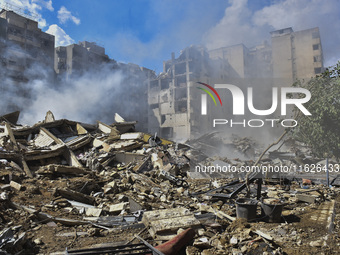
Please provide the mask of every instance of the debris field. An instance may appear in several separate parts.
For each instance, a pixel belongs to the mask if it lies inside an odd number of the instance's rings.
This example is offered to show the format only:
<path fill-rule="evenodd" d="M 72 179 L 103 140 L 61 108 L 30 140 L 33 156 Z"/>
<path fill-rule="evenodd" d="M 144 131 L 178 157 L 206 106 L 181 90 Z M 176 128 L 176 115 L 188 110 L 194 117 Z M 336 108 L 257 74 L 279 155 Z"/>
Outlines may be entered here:
<path fill-rule="evenodd" d="M 230 139 L 219 139 L 219 134 L 211 133 L 185 143 L 177 143 L 160 137 L 135 130 L 135 122 L 126 122 L 117 114 L 114 123 L 110 125 L 100 122 L 89 124 L 64 119 L 56 120 L 51 112 L 47 113 L 44 121 L 39 122 L 32 126 L 24 126 L 17 124 L 19 112 L 15 112 L 0 117 L 0 254 L 159 254 L 174 255 L 179 254 L 196 255 L 225 254 L 336 254 L 340 252 L 339 195 L 340 177 L 335 173 L 330 173 L 328 186 L 325 172 L 306 176 L 298 173 L 283 175 L 264 175 L 259 173 L 243 174 L 212 174 L 195 172 L 195 166 L 221 164 L 238 166 L 251 166 L 262 151 L 258 145 L 250 139 L 234 136 Z M 309 150 L 294 142 L 295 154 L 290 151 L 271 151 L 259 160 L 261 164 L 299 165 L 302 161 L 324 162 L 306 155 Z M 224 146 L 245 158 L 234 158 L 228 155 L 207 155 L 214 145 Z M 300 154 L 295 153 L 298 146 Z"/>

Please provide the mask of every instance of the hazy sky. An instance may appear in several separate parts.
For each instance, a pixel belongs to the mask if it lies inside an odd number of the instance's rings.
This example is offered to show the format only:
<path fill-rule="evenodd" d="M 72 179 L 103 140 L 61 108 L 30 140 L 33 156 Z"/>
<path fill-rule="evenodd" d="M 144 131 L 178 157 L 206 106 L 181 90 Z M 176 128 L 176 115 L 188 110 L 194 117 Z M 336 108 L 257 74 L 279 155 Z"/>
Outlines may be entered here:
<path fill-rule="evenodd" d="M 334 0 L 211 0 L 65 0 L 0 0 L 1 4 L 9 3 L 21 8 L 25 12 L 29 11 L 33 13 L 38 21 L 41 29 L 56 36 L 56 46 L 69 44 L 84 40 L 93 41 L 104 47 L 109 57 L 121 62 L 132 62 L 154 70 L 158 73 L 162 71 L 162 61 L 170 59 L 172 51 L 178 56 L 181 49 L 194 44 L 203 45 L 210 49 L 242 43 L 249 47 L 255 46 L 265 40 L 271 41 L 269 32 L 281 28 L 292 27 L 294 31 L 316 27 L 320 28 L 324 56 L 325 66 L 334 65 L 340 58 L 340 0 Z"/>

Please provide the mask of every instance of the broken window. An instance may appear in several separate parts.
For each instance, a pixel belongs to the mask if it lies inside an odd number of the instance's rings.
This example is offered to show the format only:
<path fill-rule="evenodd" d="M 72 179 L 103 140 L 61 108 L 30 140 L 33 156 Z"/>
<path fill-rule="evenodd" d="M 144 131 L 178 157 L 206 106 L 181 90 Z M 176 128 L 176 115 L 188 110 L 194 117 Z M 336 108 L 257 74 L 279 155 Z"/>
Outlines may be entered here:
<path fill-rule="evenodd" d="M 165 128 L 160 128 L 161 137 L 165 137 L 168 138 L 173 136 L 173 128 L 171 127 L 163 127 Z"/>
<path fill-rule="evenodd" d="M 182 76 L 176 77 L 176 87 L 186 87 L 186 76 L 184 75 Z"/>
<path fill-rule="evenodd" d="M 170 81 L 169 79 L 162 79 L 161 82 L 161 90 L 169 89 L 169 85 Z"/>
<path fill-rule="evenodd" d="M 180 112 L 182 113 L 187 112 L 187 102 L 186 100 L 184 101 L 176 101 L 175 104 L 175 112 L 178 112 L 176 113 Z"/>
<path fill-rule="evenodd" d="M 8 33 L 16 36 L 21 36 L 23 34 L 22 30 L 18 27 L 9 27 L 8 29 Z"/>
<path fill-rule="evenodd" d="M 202 70 L 201 66 L 201 62 L 194 61 L 190 61 L 189 64 L 189 68 L 190 72 L 195 73 L 200 73 Z"/>
<path fill-rule="evenodd" d="M 163 125 L 166 119 L 166 115 L 161 115 L 161 125 Z"/>
<path fill-rule="evenodd" d="M 175 100 L 177 100 L 186 99 L 187 97 L 187 88 L 185 87 L 183 88 L 176 88 L 175 93 Z"/>
<path fill-rule="evenodd" d="M 66 70 L 66 63 L 62 62 L 58 62 L 58 69 L 61 70 Z"/>
<path fill-rule="evenodd" d="M 184 62 L 182 63 L 176 64 L 175 67 L 175 73 L 176 75 L 181 74 L 185 74 L 186 72 L 186 62 Z"/>
<path fill-rule="evenodd" d="M 158 86 L 158 80 L 153 80 L 151 81 L 150 82 L 150 89 L 155 88 L 159 87 Z"/>
<path fill-rule="evenodd" d="M 314 44 L 313 46 L 313 50 L 319 50 L 319 44 Z"/>
<path fill-rule="evenodd" d="M 151 109 L 155 109 L 159 107 L 159 104 L 151 104 L 149 105 Z"/>

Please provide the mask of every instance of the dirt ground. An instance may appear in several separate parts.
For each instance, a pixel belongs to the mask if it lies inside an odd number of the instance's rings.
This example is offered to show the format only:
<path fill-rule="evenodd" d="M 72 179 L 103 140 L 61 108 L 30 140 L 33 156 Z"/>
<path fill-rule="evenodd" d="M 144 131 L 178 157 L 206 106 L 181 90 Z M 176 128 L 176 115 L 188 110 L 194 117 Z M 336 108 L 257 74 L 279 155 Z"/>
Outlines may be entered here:
<path fill-rule="evenodd" d="M 211 224 L 203 224 L 205 231 L 216 235 L 219 244 L 223 245 L 229 251 L 239 251 L 244 245 L 243 254 L 340 254 L 340 195 L 335 198 L 336 214 L 334 221 L 334 230 L 332 234 L 325 228 L 325 222 L 321 219 L 313 220 L 320 212 L 326 202 L 310 204 L 300 202 L 295 205 L 285 206 L 281 223 L 270 223 L 262 221 L 250 223 L 238 220 L 232 222 L 225 220 L 216 222 L 221 226 L 218 230 L 209 231 Z M 9 201 L 0 202 L 1 224 L 13 227 L 20 228 L 21 232 L 25 232 L 27 241 L 24 246 L 24 254 L 48 254 L 73 249 L 79 249 L 95 245 L 110 243 L 117 245 L 125 243 L 133 239 L 134 234 L 139 233 L 144 227 L 122 229 L 118 227 L 113 230 L 108 230 L 90 225 L 81 225 L 69 226 L 51 221 L 40 221 L 35 214 L 29 213 L 23 210 L 13 208 Z M 69 210 L 68 206 L 63 203 L 63 198 L 55 195 L 55 188 L 68 187 L 77 190 L 81 189 L 87 183 L 82 191 L 86 194 L 100 189 L 101 180 L 91 176 L 64 178 L 52 180 L 48 177 L 44 177 L 37 179 L 26 179 L 22 182 L 23 190 L 10 192 L 11 202 L 26 206 L 39 212 L 46 213 L 54 217 L 82 220 L 82 216 L 75 210 Z M 224 201 L 219 200 L 212 203 L 215 208 L 222 210 L 232 216 L 236 216 L 235 207 Z M 249 233 L 256 228 L 273 237 L 273 242 L 268 243 Z M 233 235 L 245 236 L 242 244 L 230 245 L 229 241 Z M 184 196 L 173 196 L 174 199 L 195 208 L 195 203 L 190 205 L 191 198 Z M 190 186 L 193 191 L 203 186 L 209 181 L 193 181 Z M 203 249 L 192 245 L 186 249 L 193 254 L 202 254 Z M 219 250 L 214 247 L 207 249 L 206 254 L 224 254 Z M 148 239 L 150 234 L 146 231 L 140 236 L 149 240 L 152 245 L 157 245 L 155 241 Z M 114 195 L 111 202 L 116 202 Z M 150 207 L 157 207 L 157 202 Z M 176 206 L 172 204 L 168 208 Z"/>

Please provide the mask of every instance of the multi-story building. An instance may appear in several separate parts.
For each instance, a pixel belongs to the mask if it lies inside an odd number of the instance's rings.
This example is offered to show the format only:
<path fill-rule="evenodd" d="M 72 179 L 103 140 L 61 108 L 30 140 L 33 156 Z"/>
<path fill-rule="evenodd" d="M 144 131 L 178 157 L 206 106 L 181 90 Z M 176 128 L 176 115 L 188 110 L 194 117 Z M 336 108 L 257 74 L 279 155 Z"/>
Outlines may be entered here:
<path fill-rule="evenodd" d="M 242 44 L 220 48 L 209 51 L 210 58 L 215 59 L 224 59 L 228 61 L 232 69 L 233 78 L 246 79 L 259 79 L 263 78 L 274 86 L 289 86 L 299 79 L 309 79 L 323 71 L 323 56 L 319 29 L 315 28 L 294 32 L 292 28 L 286 28 L 271 32 L 271 46 L 266 42 L 251 49 L 249 49 Z"/>
<path fill-rule="evenodd" d="M 92 42 L 83 41 L 76 44 L 66 46 L 62 46 L 56 47 L 55 52 L 55 56 L 54 67 L 57 74 L 60 77 L 66 76 L 66 78 L 70 78 L 73 75 L 82 75 L 84 72 L 98 68 L 102 64 L 112 62 L 109 58 L 105 53 L 105 48 L 97 45 L 96 43 Z"/>
<path fill-rule="evenodd" d="M 43 32 L 38 26 L 38 22 L 8 10 L 2 9 L 0 12 L 0 48 L 1 68 L 0 75 L 2 80 L 0 88 L 2 96 L 8 96 L 15 95 L 16 98 L 21 97 L 22 100 L 27 100 L 29 97 L 29 91 L 25 85 L 29 82 L 35 79 L 42 79 L 53 84 L 54 80 L 54 36 Z M 3 111 L 11 110 L 17 107 L 14 100 L 6 99 L 8 101 L 14 102 L 13 105 L 8 105 L 7 109 L 3 109 Z M 10 91 L 12 93 L 6 93 Z"/>
<path fill-rule="evenodd" d="M 179 57 L 175 58 L 174 52 L 171 59 L 163 63 L 163 72 L 156 78 L 149 80 L 148 89 L 148 96 L 149 112 L 148 116 L 149 132 L 156 133 L 161 136 L 181 140 L 197 135 L 207 129 L 208 122 L 212 116 L 208 116 L 203 119 L 201 118 L 200 93 L 198 82 L 213 84 L 228 79 L 230 67 L 227 61 L 215 60 L 211 60 L 206 50 L 202 47 L 190 46 L 182 51 Z"/>
<path fill-rule="evenodd" d="M 272 98 L 272 87 L 289 87 L 298 79 L 309 79 L 323 71 L 323 57 L 319 29 L 315 28 L 296 32 L 289 28 L 271 32 L 271 45 L 267 42 L 249 49 L 242 44 L 212 50 L 208 53 L 202 48 L 192 47 L 186 48 L 176 60 L 172 54 L 172 59 L 164 62 L 163 67 L 164 71 L 155 79 L 149 81 L 148 95 L 149 113 L 149 132 L 157 132 L 162 136 L 175 139 L 187 139 L 211 131 L 212 118 L 232 116 L 229 107 L 225 105 L 222 109 L 209 107 L 214 110 L 206 116 L 202 117 L 200 110 L 200 94 L 196 88 L 198 82 L 204 82 L 212 85 L 218 83 L 227 83 L 236 85 L 242 89 L 245 94 L 248 87 L 256 88 L 254 95 L 254 106 L 260 109 L 269 109 L 272 100 L 263 100 L 263 98 Z M 221 94 L 222 102 L 232 102 L 232 98 L 227 93 Z M 208 100 L 208 105 L 213 102 Z M 273 116 L 278 115 L 274 112 Z"/>
<path fill-rule="evenodd" d="M 292 28 L 286 28 L 284 29 L 278 30 L 271 32 L 272 48 L 272 60 L 274 85 L 279 86 L 285 86 L 290 85 L 298 79 L 309 79 L 314 76 L 321 73 L 323 70 L 323 56 L 319 28 L 315 28 L 294 32 Z"/>
<path fill-rule="evenodd" d="M 38 27 L 38 22 L 19 15 L 12 11 L 8 11 L 3 9 L 0 12 L 0 36 L 3 46 L 1 50 L 1 57 L 7 73 L 13 79 L 20 82 L 26 82 L 31 79 L 25 73 L 26 70 L 34 68 L 39 65 L 44 66 L 45 70 L 46 70 L 53 74 L 54 44 L 54 36 L 41 31 Z M 53 78 L 54 74 L 49 76 Z"/>
<path fill-rule="evenodd" d="M 249 65 L 249 60 L 248 56 L 249 54 L 249 50 L 246 46 L 242 44 L 237 44 L 239 45 L 228 46 L 230 47 L 224 47 L 217 49 L 216 49 L 209 51 L 209 57 L 212 59 L 220 59 L 227 60 L 230 66 L 231 71 L 230 69 L 231 77 L 229 78 L 235 78 L 235 79 L 239 78 L 243 79 L 247 77 L 247 73 Z"/>

